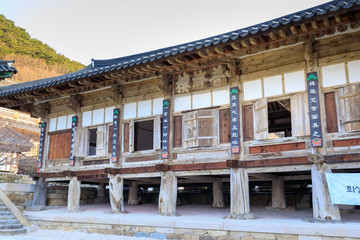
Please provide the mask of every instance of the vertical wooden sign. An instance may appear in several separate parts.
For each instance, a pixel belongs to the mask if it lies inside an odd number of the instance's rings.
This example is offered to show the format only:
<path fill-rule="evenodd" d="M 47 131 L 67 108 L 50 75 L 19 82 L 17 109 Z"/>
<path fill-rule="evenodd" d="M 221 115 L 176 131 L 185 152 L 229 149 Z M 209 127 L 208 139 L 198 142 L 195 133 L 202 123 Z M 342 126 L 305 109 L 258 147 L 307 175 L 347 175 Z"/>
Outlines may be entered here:
<path fill-rule="evenodd" d="M 314 147 L 322 147 L 322 132 L 321 128 L 320 107 L 319 101 L 318 84 L 318 77 L 317 72 L 310 72 L 312 73 L 307 73 L 307 90 L 308 94 L 309 114 L 310 119 L 311 139 L 311 146 Z"/>
<path fill-rule="evenodd" d="M 114 164 L 115 163 L 118 161 L 118 144 L 119 126 L 119 120 L 120 112 L 119 108 L 115 108 L 113 112 L 113 129 L 111 135 L 112 133 L 112 149 L 111 160 Z"/>
<path fill-rule="evenodd" d="M 231 88 L 230 89 L 230 117 L 231 137 L 231 152 L 232 154 L 236 154 L 240 153 L 239 126 L 239 92 L 238 87 L 233 87 Z"/>
<path fill-rule="evenodd" d="M 40 138 L 39 151 L 37 165 L 37 172 L 39 172 L 39 171 L 42 166 L 43 160 L 44 146 L 46 133 L 46 129 L 47 123 L 45 122 L 41 122 L 43 123 L 40 123 L 41 132 L 40 133 Z"/>
<path fill-rule="evenodd" d="M 169 105 L 170 100 L 168 98 L 167 100 L 163 100 L 163 108 L 162 127 L 162 138 L 161 136 L 162 150 L 161 159 L 168 159 L 169 155 L 169 119 L 170 103 Z"/>
<path fill-rule="evenodd" d="M 70 152 L 70 156 L 69 163 L 70 166 L 74 166 L 75 165 L 74 148 L 74 139 L 75 129 L 78 125 L 78 118 L 77 116 L 73 116 L 72 118 L 72 122 L 71 135 Z"/>

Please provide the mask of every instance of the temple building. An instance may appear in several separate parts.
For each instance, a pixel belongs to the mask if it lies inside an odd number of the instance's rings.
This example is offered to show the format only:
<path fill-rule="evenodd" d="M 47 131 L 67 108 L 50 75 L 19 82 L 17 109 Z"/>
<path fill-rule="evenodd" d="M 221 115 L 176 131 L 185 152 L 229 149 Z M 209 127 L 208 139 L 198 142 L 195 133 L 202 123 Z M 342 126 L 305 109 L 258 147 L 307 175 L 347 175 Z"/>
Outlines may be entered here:
<path fill-rule="evenodd" d="M 38 183 L 33 202 L 34 206 L 45 206 L 46 185 L 50 183 L 64 183 L 67 189 L 67 210 L 74 211 L 81 208 L 80 199 L 88 203 L 82 195 L 82 184 L 98 185 L 102 196 L 108 195 L 113 212 L 126 212 L 125 202 L 138 205 L 140 201 L 157 203 L 159 213 L 167 216 L 181 214 L 176 208 L 177 204 L 204 203 L 219 208 L 230 206 L 227 218 L 252 219 L 251 206 L 265 206 L 279 209 L 304 207 L 313 209 L 313 218 L 317 220 L 341 220 L 339 205 L 331 204 L 325 172 L 360 173 L 360 0 L 331 1 L 331 2 L 252 26 L 200 40 L 134 55 L 106 60 L 92 60 L 90 65 L 79 71 L 65 75 L 2 87 L 0 91 L 0 106 L 23 111 L 41 118 L 41 130 L 38 160 Z"/>

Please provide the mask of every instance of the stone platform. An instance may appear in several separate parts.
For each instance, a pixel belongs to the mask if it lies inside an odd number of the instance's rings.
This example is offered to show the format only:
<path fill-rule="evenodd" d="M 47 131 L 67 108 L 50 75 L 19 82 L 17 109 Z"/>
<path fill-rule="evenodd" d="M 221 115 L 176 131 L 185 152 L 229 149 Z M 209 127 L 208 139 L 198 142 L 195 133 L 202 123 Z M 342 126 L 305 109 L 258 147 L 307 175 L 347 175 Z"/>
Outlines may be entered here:
<path fill-rule="evenodd" d="M 207 205 L 192 205 L 178 206 L 177 211 L 181 216 L 168 217 L 157 215 L 157 204 L 146 204 L 134 206 L 124 206 L 129 213 L 125 214 L 110 214 L 111 209 L 109 204 L 82 205 L 83 212 L 67 212 L 65 207 L 37 212 L 25 211 L 25 214 L 31 222 L 38 225 L 44 229 L 74 231 L 80 231 L 131 236 L 148 237 L 163 239 L 249 239 L 288 239 L 303 240 L 307 239 L 320 240 L 331 239 L 336 240 L 341 239 L 346 240 L 360 239 L 360 213 L 342 213 L 343 223 L 313 223 L 304 221 L 312 217 L 312 209 L 282 211 L 265 209 L 264 207 L 254 207 L 250 209 L 257 218 L 253 220 L 245 220 L 223 219 L 229 212 L 229 208 L 215 209 Z"/>

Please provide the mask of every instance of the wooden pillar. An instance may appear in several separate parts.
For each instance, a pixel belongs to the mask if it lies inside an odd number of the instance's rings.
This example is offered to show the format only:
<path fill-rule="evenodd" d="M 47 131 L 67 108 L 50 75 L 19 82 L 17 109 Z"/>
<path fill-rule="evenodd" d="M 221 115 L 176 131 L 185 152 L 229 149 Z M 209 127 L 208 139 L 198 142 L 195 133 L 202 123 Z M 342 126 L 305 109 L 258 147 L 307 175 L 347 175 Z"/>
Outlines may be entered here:
<path fill-rule="evenodd" d="M 241 168 L 231 168 L 230 173 L 230 214 L 225 218 L 246 219 L 253 219 L 254 217 L 252 213 L 250 213 L 249 192 L 249 186 L 248 175 L 245 169 Z"/>
<path fill-rule="evenodd" d="M 94 203 L 101 203 L 105 202 L 105 187 L 104 183 L 99 183 L 98 187 L 97 185 L 96 187 L 97 191 L 97 195 L 94 201 Z"/>
<path fill-rule="evenodd" d="M 285 192 L 284 181 L 283 177 L 280 176 L 275 179 L 272 180 L 272 208 L 286 208 L 286 203 Z"/>
<path fill-rule="evenodd" d="M 124 207 L 123 186 L 123 180 L 121 176 L 122 175 L 116 174 L 118 175 L 110 175 L 109 184 L 110 202 L 113 214 L 114 213 L 123 213 L 125 212 Z"/>
<path fill-rule="evenodd" d="M 69 184 L 68 194 L 68 198 L 67 209 L 69 212 L 80 211 L 80 205 L 81 187 L 81 181 L 78 180 L 77 177 L 72 177 Z"/>
<path fill-rule="evenodd" d="M 159 207 L 159 212 L 161 215 L 170 216 L 179 215 L 176 213 L 177 191 L 177 179 L 174 172 L 172 171 L 168 171 L 164 172 L 161 172 L 161 183 L 159 197 L 159 202 L 158 209 Z"/>
<path fill-rule="evenodd" d="M 46 206 L 47 185 L 47 184 L 44 177 L 40 177 L 37 181 L 35 186 L 35 190 L 33 199 L 32 201 L 31 210 L 34 210 L 39 211 L 45 208 Z"/>
<path fill-rule="evenodd" d="M 136 181 L 131 181 L 129 187 L 129 191 L 128 204 L 131 205 L 137 205 L 139 204 L 138 197 L 138 185 Z"/>
<path fill-rule="evenodd" d="M 222 208 L 224 207 L 223 194 L 222 190 L 223 186 L 221 179 L 220 180 L 214 181 L 213 184 L 213 203 L 212 207 L 215 208 Z"/>
<path fill-rule="evenodd" d="M 325 163 L 314 163 L 311 169 L 312 183 L 312 192 L 313 214 L 313 218 L 316 220 L 341 220 L 341 217 L 338 205 L 331 205 L 330 196 L 326 179 L 325 173 L 331 173 L 330 167 Z"/>

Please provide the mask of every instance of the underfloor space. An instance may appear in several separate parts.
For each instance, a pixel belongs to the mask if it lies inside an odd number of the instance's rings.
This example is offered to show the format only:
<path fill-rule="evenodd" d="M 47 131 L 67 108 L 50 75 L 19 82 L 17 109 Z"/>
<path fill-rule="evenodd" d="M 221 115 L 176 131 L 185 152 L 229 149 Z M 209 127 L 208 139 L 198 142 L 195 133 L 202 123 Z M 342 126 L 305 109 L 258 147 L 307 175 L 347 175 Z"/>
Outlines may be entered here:
<path fill-rule="evenodd" d="M 312 218 L 312 209 L 296 210 L 270 210 L 263 207 L 252 207 L 251 211 L 257 218 L 252 220 L 223 219 L 229 212 L 229 208 L 219 209 L 213 208 L 209 205 L 185 205 L 176 207 L 180 216 L 169 217 L 158 215 L 157 204 L 126 205 L 125 208 L 129 213 L 125 214 L 111 214 L 111 209 L 109 204 L 81 205 L 82 212 L 66 212 L 66 207 L 62 207 L 36 212 L 24 211 L 25 215 L 33 222 L 47 229 L 52 229 L 63 230 L 68 226 L 75 223 L 80 230 L 82 225 L 95 227 L 99 224 L 108 224 L 112 230 L 116 225 L 121 226 L 142 226 L 168 229 L 173 232 L 177 229 L 208 230 L 221 231 L 230 233 L 231 231 L 242 232 L 274 233 L 277 234 L 296 234 L 330 236 L 343 236 L 360 238 L 360 215 L 358 212 L 354 213 L 342 213 L 343 223 L 312 223 L 303 220 Z"/>

